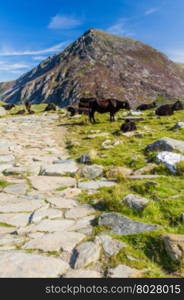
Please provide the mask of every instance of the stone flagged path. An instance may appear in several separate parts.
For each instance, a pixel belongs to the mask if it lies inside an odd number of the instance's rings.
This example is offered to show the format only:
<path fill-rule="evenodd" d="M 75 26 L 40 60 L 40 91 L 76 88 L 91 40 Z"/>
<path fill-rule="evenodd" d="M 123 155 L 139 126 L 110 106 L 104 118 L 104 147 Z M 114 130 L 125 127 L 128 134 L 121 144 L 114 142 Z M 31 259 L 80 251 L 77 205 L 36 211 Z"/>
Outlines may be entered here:
<path fill-rule="evenodd" d="M 126 244 L 116 240 L 106 233 L 93 238 L 93 232 L 94 224 L 98 224 L 96 218 L 101 214 L 90 205 L 80 203 L 79 196 L 82 190 L 92 192 L 103 186 L 110 187 L 115 185 L 116 181 L 103 179 L 93 180 L 96 176 L 102 175 L 103 168 L 86 167 L 84 172 L 90 173 L 90 180 L 77 183 L 77 174 L 79 167 L 75 160 L 69 158 L 64 145 L 65 129 L 57 126 L 58 118 L 57 114 L 41 114 L 43 115 L 13 116 L 0 119 L 1 136 L 0 147 L 0 182 L 7 181 L 7 185 L 1 187 L 0 192 L 0 277 L 79 277 L 104 277 L 106 271 L 103 267 L 101 261 L 102 255 L 106 259 L 118 253 Z M 121 270 L 109 271 L 109 277 L 121 274 L 126 274 Z M 157 228 L 147 224 L 146 231 Z"/>

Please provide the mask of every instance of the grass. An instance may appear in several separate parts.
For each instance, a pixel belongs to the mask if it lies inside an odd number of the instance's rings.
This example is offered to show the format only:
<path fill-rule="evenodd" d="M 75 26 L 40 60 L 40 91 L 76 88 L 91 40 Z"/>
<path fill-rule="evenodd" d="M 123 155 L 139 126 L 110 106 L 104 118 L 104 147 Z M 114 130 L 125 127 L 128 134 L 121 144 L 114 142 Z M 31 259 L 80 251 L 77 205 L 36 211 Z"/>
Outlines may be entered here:
<path fill-rule="evenodd" d="M 184 234 L 184 226 L 181 222 L 180 217 L 184 209 L 183 176 L 184 165 L 181 162 L 177 167 L 177 176 L 171 175 L 163 164 L 159 164 L 155 169 L 151 170 L 151 174 L 157 174 L 162 176 L 153 180 L 129 180 L 124 177 L 118 178 L 118 184 L 110 188 L 102 188 L 92 194 L 82 193 L 79 200 L 84 203 L 89 203 L 93 205 L 103 212 L 117 212 L 134 220 L 147 223 L 160 225 L 160 230 L 152 233 L 148 233 L 125 236 L 114 237 L 125 242 L 128 245 L 119 252 L 106 263 L 112 266 L 122 263 L 138 269 L 145 269 L 145 277 L 170 277 L 175 271 L 180 277 L 183 272 L 183 265 L 174 263 L 170 259 L 165 251 L 160 235 L 164 233 Z M 78 118 L 62 119 L 62 124 L 67 124 L 70 135 L 67 139 L 68 150 L 72 158 L 78 159 L 80 155 L 87 152 L 94 151 L 95 155 L 91 158 L 93 163 L 104 166 L 105 174 L 109 170 L 116 166 L 121 166 L 130 168 L 136 170 L 145 166 L 150 162 L 154 162 L 156 153 L 145 153 L 144 149 L 149 144 L 163 137 L 169 137 L 184 141 L 184 130 L 170 130 L 178 121 L 182 121 L 184 117 L 184 111 L 175 112 L 173 116 L 157 118 L 151 110 L 143 113 L 144 120 L 137 123 L 137 132 L 131 137 L 122 136 L 119 132 L 120 125 L 123 123 L 122 117 L 127 115 L 122 111 L 116 115 L 117 121 L 113 123 L 109 123 L 107 114 L 102 115 L 98 114 L 95 116 L 99 123 L 92 125 L 86 120 L 86 116 L 82 116 Z M 135 193 L 148 199 L 149 203 L 143 211 L 133 211 L 124 204 L 123 197 L 130 193 Z M 119 140 L 121 143 L 110 149 L 102 150 L 102 143 L 107 139 L 113 141 Z M 105 230 L 100 226 L 96 226 L 94 233 L 97 234 Z M 91 134 L 91 130 L 97 131 L 97 136 L 94 138 L 87 138 Z M 98 133 L 103 133 L 105 132 L 110 134 L 106 137 L 98 137 Z M 132 256 L 137 260 L 132 260 L 127 257 Z M 74 145 L 71 141 L 75 141 Z"/>

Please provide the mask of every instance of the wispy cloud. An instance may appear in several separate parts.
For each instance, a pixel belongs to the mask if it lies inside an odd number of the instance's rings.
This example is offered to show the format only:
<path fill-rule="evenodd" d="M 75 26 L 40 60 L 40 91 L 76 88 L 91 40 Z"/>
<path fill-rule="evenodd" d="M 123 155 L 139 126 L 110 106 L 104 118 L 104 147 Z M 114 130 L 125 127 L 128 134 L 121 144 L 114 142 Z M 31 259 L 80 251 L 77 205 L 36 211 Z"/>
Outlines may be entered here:
<path fill-rule="evenodd" d="M 33 56 L 32 59 L 36 61 L 43 60 L 47 58 L 46 56 Z"/>
<path fill-rule="evenodd" d="M 69 41 L 64 41 L 66 42 L 62 42 L 51 47 L 40 50 L 34 50 L 16 51 L 9 48 L 3 47 L 2 52 L 0 49 L 0 56 L 15 56 L 32 55 L 39 55 L 52 53 L 61 51 L 65 47 L 69 44 Z"/>
<path fill-rule="evenodd" d="M 157 12 L 158 12 L 159 9 L 157 8 L 151 8 L 147 10 L 144 12 L 145 17 L 146 16 L 156 13 Z"/>
<path fill-rule="evenodd" d="M 118 19 L 116 23 L 115 23 L 111 26 L 106 29 L 106 31 L 112 34 L 128 36 L 130 36 L 134 35 L 134 33 L 130 31 L 126 28 L 127 19 L 123 18 L 119 18 L 121 19 Z"/>
<path fill-rule="evenodd" d="M 82 21 L 76 18 L 70 16 L 60 15 L 58 14 L 53 17 L 52 17 L 50 22 L 48 26 L 49 29 L 71 29 L 76 27 L 82 24 Z"/>
<path fill-rule="evenodd" d="M 22 73 L 23 71 L 24 70 L 25 70 L 29 68 L 29 65 L 21 63 L 11 63 L 0 61 L 0 71 L 7 71 L 13 73 Z"/>

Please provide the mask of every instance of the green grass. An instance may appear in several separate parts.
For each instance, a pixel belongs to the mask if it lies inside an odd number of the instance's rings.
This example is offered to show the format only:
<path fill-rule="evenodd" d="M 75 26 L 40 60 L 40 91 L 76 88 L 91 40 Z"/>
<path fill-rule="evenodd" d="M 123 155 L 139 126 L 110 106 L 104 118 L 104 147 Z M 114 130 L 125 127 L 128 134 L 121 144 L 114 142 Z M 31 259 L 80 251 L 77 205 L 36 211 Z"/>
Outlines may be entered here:
<path fill-rule="evenodd" d="M 102 188 L 98 191 L 92 194 L 82 193 L 79 200 L 84 203 L 89 203 L 95 206 L 103 212 L 117 212 L 134 220 L 147 223 L 160 225 L 160 230 L 152 233 L 139 234 L 126 236 L 116 236 L 116 238 L 125 242 L 128 246 L 121 250 L 118 254 L 110 259 L 107 263 L 113 266 L 119 263 L 124 263 L 132 267 L 146 270 L 144 276 L 149 277 L 167 277 L 174 272 L 181 275 L 183 271 L 183 267 L 179 264 L 173 264 L 164 249 L 163 243 L 160 237 L 160 233 L 167 233 L 184 234 L 184 225 L 181 223 L 180 216 L 184 210 L 183 175 L 183 165 L 178 166 L 179 171 L 176 176 L 171 175 L 164 165 L 160 164 L 150 173 L 164 176 L 151 180 L 128 180 L 125 178 L 119 178 L 117 186 L 109 188 Z M 96 114 L 96 119 L 100 121 L 99 123 L 92 125 L 88 122 L 86 117 L 82 116 L 78 118 L 62 118 L 62 123 L 67 124 L 70 135 L 66 140 L 69 146 L 68 150 L 72 158 L 79 158 L 81 154 L 91 151 L 96 153 L 92 158 L 92 162 L 104 166 L 106 172 L 115 166 L 121 166 L 130 168 L 136 170 L 147 165 L 148 162 L 154 162 L 156 153 L 145 153 L 144 149 L 149 144 L 163 137 L 169 137 L 184 141 L 184 130 L 170 130 L 176 123 L 184 119 L 184 111 L 177 111 L 173 116 L 157 118 L 151 110 L 143 113 L 144 120 L 137 123 L 137 133 L 132 137 L 126 137 L 119 134 L 120 125 L 124 122 L 120 118 L 127 113 L 120 112 L 116 115 L 117 121 L 113 123 L 108 122 L 109 117 L 106 113 L 105 115 Z M 149 199 L 149 203 L 143 211 L 133 211 L 124 204 L 122 198 L 130 193 L 135 193 L 140 195 Z M 106 150 L 102 150 L 102 144 L 106 139 L 113 141 L 120 140 L 121 143 L 113 148 Z M 107 132 L 110 136 L 104 137 L 86 138 L 91 134 L 91 130 L 100 131 L 97 133 Z M 105 230 L 97 225 L 94 231 L 96 235 Z M 131 256 L 136 257 L 136 260 L 131 260 L 126 256 Z M 78 142 L 72 146 L 72 141 Z M 149 181 L 153 182 L 150 185 Z"/>

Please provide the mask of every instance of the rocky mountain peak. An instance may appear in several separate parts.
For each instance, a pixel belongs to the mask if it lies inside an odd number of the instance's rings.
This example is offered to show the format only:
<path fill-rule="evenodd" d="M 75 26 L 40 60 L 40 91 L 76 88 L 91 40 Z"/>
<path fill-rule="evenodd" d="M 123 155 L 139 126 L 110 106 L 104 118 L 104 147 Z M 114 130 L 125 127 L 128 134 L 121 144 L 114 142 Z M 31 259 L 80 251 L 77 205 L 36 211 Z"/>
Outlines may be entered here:
<path fill-rule="evenodd" d="M 39 65 L 20 77 L 10 86 L 8 90 L 4 89 L 1 99 L 7 102 L 18 103 L 29 100 L 35 103 L 46 102 L 53 102 L 61 106 L 65 106 L 76 101 L 81 97 L 94 97 L 115 98 L 119 100 L 128 100 L 133 107 L 142 102 L 148 102 L 156 99 L 160 96 L 171 99 L 179 98 L 184 95 L 184 70 L 178 65 L 169 60 L 166 56 L 155 49 L 138 41 L 128 38 L 114 35 L 92 28 L 87 31 L 80 37 L 63 51 L 42 61 Z"/>

